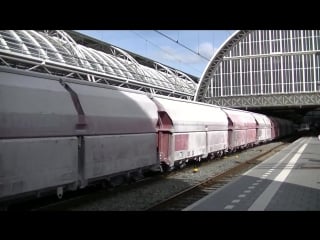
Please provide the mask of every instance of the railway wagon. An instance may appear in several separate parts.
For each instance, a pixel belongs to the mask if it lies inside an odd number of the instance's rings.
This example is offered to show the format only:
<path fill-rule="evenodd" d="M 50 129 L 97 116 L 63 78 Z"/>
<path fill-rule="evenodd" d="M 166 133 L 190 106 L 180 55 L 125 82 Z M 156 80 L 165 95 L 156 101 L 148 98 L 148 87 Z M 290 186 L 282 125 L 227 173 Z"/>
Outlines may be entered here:
<path fill-rule="evenodd" d="M 272 139 L 276 139 L 279 138 L 280 134 L 280 129 L 279 120 L 276 119 L 278 118 L 273 117 L 269 117 L 269 118 L 271 122 L 271 137 Z"/>
<path fill-rule="evenodd" d="M 271 132 L 272 132 L 272 124 L 271 120 L 267 115 L 263 115 L 264 120 L 266 125 L 266 139 L 265 143 L 266 142 L 273 140 Z"/>
<path fill-rule="evenodd" d="M 290 135 L 291 134 L 294 132 L 294 126 L 293 122 L 289 121 L 289 120 L 276 117 L 270 117 L 271 121 L 272 120 L 274 127 L 274 132 L 275 138 L 279 138 Z"/>
<path fill-rule="evenodd" d="M 64 190 L 73 190 L 84 187 L 90 182 L 100 178 L 107 178 L 117 174 L 134 172 L 152 166 L 158 166 L 159 162 L 156 151 L 157 145 L 157 108 L 150 98 L 145 95 L 131 91 L 119 91 L 114 88 L 103 85 L 61 78 L 38 73 L 27 73 L 26 71 L 9 69 L 2 67 L 0 73 L 0 201 L 20 196 L 39 194 L 46 191 L 55 190 L 58 196 L 62 196 Z"/>
<path fill-rule="evenodd" d="M 257 137 L 256 142 L 257 144 L 264 143 L 268 141 L 272 140 L 271 131 L 272 126 L 271 125 L 271 120 L 265 115 L 257 113 L 252 112 L 252 114 L 255 119 L 257 124 L 257 128 L 256 135 Z"/>
<path fill-rule="evenodd" d="M 158 97 L 151 97 L 158 107 L 159 117 L 159 158 L 162 165 L 172 167 L 175 165 L 178 166 L 191 159 L 199 160 L 208 156 L 213 157 L 217 155 L 221 155 L 228 147 L 228 121 L 226 115 L 219 107 L 201 103 L 192 102 L 184 100 L 157 96 Z"/>
<path fill-rule="evenodd" d="M 66 82 L 76 94 L 84 114 L 85 125 L 81 129 L 81 146 L 79 160 L 84 165 L 81 169 L 80 175 L 83 180 L 83 187 L 89 182 L 101 179 L 105 179 L 109 180 L 112 176 L 126 173 L 129 175 L 153 167 L 157 167 L 159 163 L 156 150 L 157 148 L 157 130 L 156 126 L 158 117 L 156 105 L 151 100 L 148 96 L 137 91 L 123 90 L 106 86 L 101 84 L 78 84 L 71 82 Z"/>
<path fill-rule="evenodd" d="M 287 136 L 293 133 L 295 128 L 294 129 L 294 125 L 293 122 L 290 121 L 286 119 L 280 119 L 282 123 L 282 124 L 280 128 L 280 135 L 283 136 Z"/>
<path fill-rule="evenodd" d="M 231 153 L 239 149 L 243 149 L 254 145 L 256 141 L 256 137 L 257 133 L 256 134 L 257 124 L 255 119 L 251 113 L 246 111 L 221 107 L 221 108 L 226 114 L 228 118 L 228 149 Z"/>

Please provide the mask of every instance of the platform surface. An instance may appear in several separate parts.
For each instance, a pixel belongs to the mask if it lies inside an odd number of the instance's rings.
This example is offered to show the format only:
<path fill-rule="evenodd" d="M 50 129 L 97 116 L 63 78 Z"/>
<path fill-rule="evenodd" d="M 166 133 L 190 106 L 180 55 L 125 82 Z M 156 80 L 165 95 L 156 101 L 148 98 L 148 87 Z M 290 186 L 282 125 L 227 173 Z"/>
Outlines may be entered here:
<path fill-rule="evenodd" d="M 223 187 L 191 205 L 182 211 L 282 211 L 320 211 L 320 140 L 316 137 L 302 137 L 297 140 L 282 150 L 248 171 Z"/>

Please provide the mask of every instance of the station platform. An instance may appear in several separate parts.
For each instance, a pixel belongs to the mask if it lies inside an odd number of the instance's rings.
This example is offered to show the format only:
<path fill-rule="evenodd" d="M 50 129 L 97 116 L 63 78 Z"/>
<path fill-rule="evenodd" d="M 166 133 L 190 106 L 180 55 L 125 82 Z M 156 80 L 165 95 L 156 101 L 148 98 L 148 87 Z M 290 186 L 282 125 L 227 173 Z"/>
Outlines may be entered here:
<path fill-rule="evenodd" d="M 261 163 L 240 176 L 228 184 L 186 208 L 182 211 L 320 211 L 320 140 L 316 137 L 301 137 L 281 151 Z"/>

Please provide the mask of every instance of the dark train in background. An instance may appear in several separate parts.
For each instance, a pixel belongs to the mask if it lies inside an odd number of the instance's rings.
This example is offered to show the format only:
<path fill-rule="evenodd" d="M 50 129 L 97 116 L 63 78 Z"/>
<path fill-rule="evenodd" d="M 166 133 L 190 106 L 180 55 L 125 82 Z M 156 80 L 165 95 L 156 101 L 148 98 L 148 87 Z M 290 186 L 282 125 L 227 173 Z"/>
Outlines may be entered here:
<path fill-rule="evenodd" d="M 43 193 L 55 191 L 58 197 L 62 197 L 63 192 L 83 188 L 100 180 L 108 181 L 119 175 L 129 176 L 146 171 L 158 169 L 163 171 L 184 165 L 187 161 L 220 156 L 227 152 L 233 152 L 291 134 L 294 130 L 291 121 L 266 116 L 262 114 L 160 96 L 155 96 L 136 91 L 55 76 L 0 67 L 0 203 L 29 196 L 39 196 Z"/>

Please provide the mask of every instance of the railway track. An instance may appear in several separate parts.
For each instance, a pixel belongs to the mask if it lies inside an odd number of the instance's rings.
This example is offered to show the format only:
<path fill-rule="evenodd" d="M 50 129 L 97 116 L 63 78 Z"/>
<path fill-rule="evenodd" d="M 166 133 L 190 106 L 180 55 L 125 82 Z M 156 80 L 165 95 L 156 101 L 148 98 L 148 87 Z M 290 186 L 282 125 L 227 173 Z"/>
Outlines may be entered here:
<path fill-rule="evenodd" d="M 285 147 L 289 143 L 283 143 L 247 161 L 240 163 L 234 167 L 220 174 L 210 177 L 205 180 L 178 193 L 144 210 L 147 211 L 180 211 L 209 194 L 227 184 L 246 171 L 250 169 L 264 160 L 269 156 L 277 152 L 281 148 Z"/>

